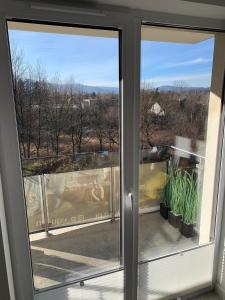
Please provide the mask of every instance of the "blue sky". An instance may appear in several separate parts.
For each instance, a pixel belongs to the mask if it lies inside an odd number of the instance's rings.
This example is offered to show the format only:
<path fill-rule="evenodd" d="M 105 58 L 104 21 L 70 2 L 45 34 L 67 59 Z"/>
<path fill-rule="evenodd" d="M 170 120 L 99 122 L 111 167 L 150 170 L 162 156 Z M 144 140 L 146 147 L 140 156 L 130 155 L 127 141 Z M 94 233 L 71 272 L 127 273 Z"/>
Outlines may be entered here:
<path fill-rule="evenodd" d="M 66 81 L 72 76 L 75 82 L 88 85 L 99 86 L 117 87 L 119 82 L 118 38 L 103 38 L 87 36 L 80 36 L 50 33 L 34 32 L 14 30 L 9 30 L 10 43 L 23 50 L 25 61 L 33 66 L 38 61 L 43 65 L 50 81 L 56 74 Z M 194 44 L 183 44 L 143 41 L 141 51 L 142 55 L 141 72 L 141 77 L 143 81 L 149 83 L 154 86 L 168 85 L 172 85 L 177 81 L 183 81 L 189 86 L 210 86 L 212 64 L 214 40 L 211 39 L 206 41 Z"/>
<path fill-rule="evenodd" d="M 193 44 L 153 42 L 143 41 L 142 44 L 141 54 L 142 58 L 141 71 L 141 77 L 143 81 L 151 84 L 154 86 L 169 85 L 173 85 L 178 81 L 183 81 L 188 86 L 195 86 L 208 87 L 210 86 L 211 78 L 214 43 L 214 39 L 212 38 L 205 41 Z"/>
<path fill-rule="evenodd" d="M 22 49 L 25 57 L 25 61 L 30 64 L 34 64 L 38 61 L 43 65 L 50 80 L 57 74 L 63 79 L 66 80 L 73 76 L 75 83 L 85 84 L 95 86 L 110 86 L 117 87 L 119 80 L 118 40 L 115 38 L 104 38 L 87 36 L 71 35 L 24 31 L 14 30 L 9 30 L 9 38 L 13 45 L 17 45 L 17 48 Z"/>

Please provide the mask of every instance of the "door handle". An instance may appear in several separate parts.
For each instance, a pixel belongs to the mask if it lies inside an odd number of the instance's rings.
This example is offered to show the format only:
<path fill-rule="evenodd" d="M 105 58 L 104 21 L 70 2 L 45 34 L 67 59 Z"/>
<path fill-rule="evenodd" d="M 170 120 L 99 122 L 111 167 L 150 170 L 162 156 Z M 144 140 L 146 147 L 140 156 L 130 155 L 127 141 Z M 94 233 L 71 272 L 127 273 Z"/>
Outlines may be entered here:
<path fill-rule="evenodd" d="M 135 235 L 134 237 L 135 231 L 135 226 L 134 222 L 135 218 L 134 200 L 133 194 L 130 191 L 128 194 L 128 200 L 129 204 L 128 205 L 130 213 L 132 220 L 132 231 L 133 241 L 135 237 Z"/>
<path fill-rule="evenodd" d="M 130 191 L 128 194 L 129 207 L 132 212 L 132 217 L 134 213 L 134 202 L 133 195 Z"/>

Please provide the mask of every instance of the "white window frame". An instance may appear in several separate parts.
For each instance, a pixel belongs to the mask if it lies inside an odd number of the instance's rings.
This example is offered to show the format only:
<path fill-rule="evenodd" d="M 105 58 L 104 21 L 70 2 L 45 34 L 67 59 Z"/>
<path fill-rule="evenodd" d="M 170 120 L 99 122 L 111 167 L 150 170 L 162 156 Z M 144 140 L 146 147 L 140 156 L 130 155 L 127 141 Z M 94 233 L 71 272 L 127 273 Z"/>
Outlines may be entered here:
<path fill-rule="evenodd" d="M 189 28 L 196 28 L 225 31 L 225 24 L 219 20 L 174 15 L 163 13 L 149 12 L 137 10 L 127 10 L 103 6 L 96 10 L 86 9 L 80 9 L 48 5 L 31 5 L 27 3 L 16 3 L 3 5 L 0 10 L 0 130 L 0 163 L 6 215 L 16 297 L 17 300 L 34 300 L 34 295 L 26 214 L 20 158 L 16 125 L 11 68 L 6 21 L 13 18 L 23 20 L 33 20 L 50 23 L 97 26 L 107 28 L 116 28 L 122 31 L 121 41 L 122 57 L 121 55 L 122 75 L 121 85 L 122 91 L 122 137 L 121 141 L 122 181 L 122 193 L 124 218 L 123 229 L 126 233 L 123 237 L 124 246 L 125 286 L 129 288 L 125 290 L 125 300 L 137 300 L 137 263 L 138 251 L 137 247 L 138 235 L 138 172 L 139 156 L 138 152 L 139 110 L 140 82 L 140 59 L 141 23 L 147 21 L 152 24 L 168 25 Z M 218 207 L 222 207 L 224 192 L 224 168 L 220 180 L 220 188 L 215 194 L 219 194 Z M 218 247 L 218 238 L 220 230 L 221 217 L 219 213 L 216 229 L 216 250 Z M 130 209 L 128 193 L 132 193 L 134 207 Z M 221 160 L 225 167 L 224 152 Z M 222 137 L 219 149 L 222 150 Z M 134 227 L 129 226 L 133 221 Z"/>

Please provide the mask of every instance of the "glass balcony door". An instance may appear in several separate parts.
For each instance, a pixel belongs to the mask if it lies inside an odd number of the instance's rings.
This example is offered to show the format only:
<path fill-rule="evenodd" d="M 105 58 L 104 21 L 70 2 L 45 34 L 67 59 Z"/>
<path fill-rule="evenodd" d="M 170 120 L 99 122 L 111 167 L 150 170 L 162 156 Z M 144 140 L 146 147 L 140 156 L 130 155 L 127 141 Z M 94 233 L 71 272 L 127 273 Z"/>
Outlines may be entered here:
<path fill-rule="evenodd" d="M 26 259 L 27 267 L 31 261 L 35 300 L 58 299 L 84 299 L 97 300 L 124 299 L 128 300 L 145 299 L 164 299 L 176 297 L 200 287 L 208 287 L 212 281 L 214 244 L 214 216 L 215 206 L 214 185 L 221 105 L 222 86 L 217 84 L 224 70 L 220 68 L 218 52 L 222 35 L 190 30 L 142 26 L 141 41 L 139 24 L 132 21 L 124 26 L 125 34 L 113 29 L 98 27 L 66 26 L 8 21 L 8 30 L 13 76 L 14 104 L 17 120 L 17 131 L 22 171 L 16 158 L 16 167 L 9 164 L 7 176 L 20 184 L 21 170 L 23 178 L 21 185 L 25 201 L 31 257 Z M 141 42 L 141 85 L 139 81 L 139 50 Z M 14 120 L 10 118 L 9 126 L 15 141 Z M 11 210 L 15 209 L 12 200 L 18 199 L 15 194 L 10 199 Z M 11 221 L 14 232 L 17 224 L 16 219 Z M 15 206 L 23 205 L 21 196 Z M 5 111 L 12 113 L 11 103 Z M 10 145 L 6 138 L 5 150 Z M 26 246 L 24 242 L 20 249 L 20 253 Z M 12 155 L 17 154 L 16 145 Z M 19 233 L 27 231 L 22 227 Z M 141 120 L 137 127 L 136 120 Z M 137 102 L 140 87 L 140 98 Z"/>
<path fill-rule="evenodd" d="M 120 32 L 116 30 L 97 29 L 84 27 L 70 27 L 9 21 L 8 29 L 12 68 L 15 108 L 17 120 L 17 126 L 29 236 L 33 282 L 36 299 L 49 299 L 51 292 L 60 299 L 66 299 L 67 293 L 75 294 L 77 299 L 124 299 L 124 277 L 122 228 L 121 173 L 120 168 L 121 136 L 120 57 L 119 46 Z M 69 288 L 59 288 L 67 284 Z"/>
<path fill-rule="evenodd" d="M 208 286 L 212 281 L 214 242 L 214 217 L 213 212 L 217 201 L 214 195 L 214 186 L 221 104 L 214 92 L 215 86 L 215 73 L 222 77 L 223 71 L 218 68 L 217 61 L 218 57 L 213 55 L 219 45 L 219 37 L 211 33 L 173 28 L 142 26 L 141 57 L 140 133 L 139 147 L 140 151 L 139 180 L 139 247 L 138 262 L 139 266 L 138 293 L 138 299 L 169 299 L 181 297 L 183 293 Z"/>

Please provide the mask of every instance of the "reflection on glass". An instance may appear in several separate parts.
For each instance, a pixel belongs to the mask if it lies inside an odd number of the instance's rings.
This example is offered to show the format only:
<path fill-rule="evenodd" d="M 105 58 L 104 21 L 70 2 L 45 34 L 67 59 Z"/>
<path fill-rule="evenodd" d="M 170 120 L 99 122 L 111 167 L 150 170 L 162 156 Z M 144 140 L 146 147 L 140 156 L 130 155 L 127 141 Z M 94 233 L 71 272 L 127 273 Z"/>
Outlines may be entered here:
<path fill-rule="evenodd" d="M 140 232 L 139 259 L 144 260 L 182 250 L 211 241 L 206 237 L 201 221 L 202 214 L 205 209 L 204 200 L 202 196 L 204 181 L 204 169 L 206 157 L 208 119 L 210 114 L 209 107 L 209 102 L 214 42 L 214 38 L 212 34 L 197 32 L 190 32 L 182 30 L 142 26 L 142 56 L 141 60 L 142 74 L 140 109 L 140 173 L 139 180 Z M 210 217 L 212 208 L 208 207 L 208 215 Z M 213 177 L 211 183 L 213 186 Z"/>
<path fill-rule="evenodd" d="M 31 245 L 33 273 L 35 288 L 39 289 L 74 280 L 78 280 L 96 274 L 118 268 L 120 264 L 120 180 L 119 153 L 120 149 L 119 132 L 119 40 L 117 31 L 86 29 L 88 28 L 70 28 L 44 25 L 9 22 L 9 35 L 12 63 L 17 124 L 22 164 L 27 211 Z"/>

